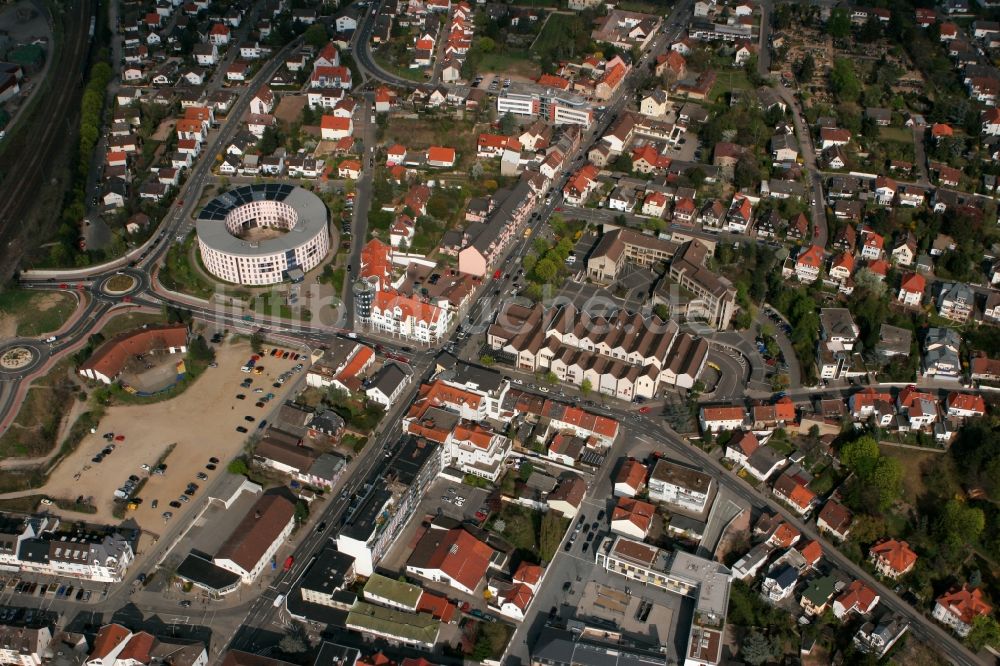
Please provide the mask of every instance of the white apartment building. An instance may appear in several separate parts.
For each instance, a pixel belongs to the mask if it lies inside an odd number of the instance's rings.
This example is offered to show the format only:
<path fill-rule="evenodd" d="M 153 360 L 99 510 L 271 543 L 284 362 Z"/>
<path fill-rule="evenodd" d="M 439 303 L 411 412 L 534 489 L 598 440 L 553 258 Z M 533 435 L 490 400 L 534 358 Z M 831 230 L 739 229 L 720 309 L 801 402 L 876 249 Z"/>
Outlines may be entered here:
<path fill-rule="evenodd" d="M 665 503 L 673 507 L 697 513 L 701 513 L 707 510 L 712 492 L 713 480 L 709 475 L 671 461 L 660 459 L 655 465 L 647 483 L 650 500 Z"/>

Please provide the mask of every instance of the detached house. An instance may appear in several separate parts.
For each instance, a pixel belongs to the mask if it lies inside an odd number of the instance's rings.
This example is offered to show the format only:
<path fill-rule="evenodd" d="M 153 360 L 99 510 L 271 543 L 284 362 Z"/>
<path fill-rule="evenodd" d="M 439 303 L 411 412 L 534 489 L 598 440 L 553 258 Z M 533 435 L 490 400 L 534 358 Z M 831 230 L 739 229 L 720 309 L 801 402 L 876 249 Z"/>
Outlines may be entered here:
<path fill-rule="evenodd" d="M 919 307 L 922 302 L 924 292 L 926 288 L 926 280 L 923 275 L 916 273 L 911 273 L 903 277 L 896 301 L 906 306 Z"/>
<path fill-rule="evenodd" d="M 913 568 L 918 558 L 916 553 L 909 547 L 907 542 L 894 539 L 885 539 L 870 548 L 869 556 L 879 574 L 894 579 L 898 578 L 910 572 Z"/>
<path fill-rule="evenodd" d="M 811 245 L 800 253 L 796 259 L 794 272 L 799 281 L 809 283 L 813 282 L 819 277 L 820 271 L 823 265 L 823 249 L 817 245 Z"/>
<path fill-rule="evenodd" d="M 981 589 L 969 589 L 966 584 L 959 588 L 954 588 L 943 595 L 937 598 L 932 615 L 938 621 L 950 627 L 961 637 L 967 636 L 971 630 L 974 619 L 979 616 L 987 616 L 992 613 L 993 609 L 984 599 Z"/>

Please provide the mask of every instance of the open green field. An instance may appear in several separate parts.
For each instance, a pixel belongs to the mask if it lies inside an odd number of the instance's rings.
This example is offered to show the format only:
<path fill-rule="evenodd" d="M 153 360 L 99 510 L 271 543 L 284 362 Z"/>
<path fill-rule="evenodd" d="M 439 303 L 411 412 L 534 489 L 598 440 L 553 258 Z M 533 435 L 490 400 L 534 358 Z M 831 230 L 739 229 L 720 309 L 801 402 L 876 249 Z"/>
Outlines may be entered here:
<path fill-rule="evenodd" d="M 394 64 L 381 53 L 377 49 L 373 53 L 373 58 L 378 66 L 397 76 L 414 81 L 421 82 L 427 81 L 424 75 L 424 69 L 420 68 L 415 69 L 400 67 Z"/>
<path fill-rule="evenodd" d="M 139 327 L 145 324 L 161 324 L 166 323 L 163 316 L 158 313 L 154 313 L 134 312 L 117 316 L 107 322 L 101 332 L 105 339 L 109 339 L 119 334 Z"/>
<path fill-rule="evenodd" d="M 911 130 L 906 128 L 888 127 L 882 127 L 878 128 L 880 140 L 887 141 L 913 144 L 913 134 Z"/>
<path fill-rule="evenodd" d="M 527 51 L 510 51 L 505 53 L 489 53 L 482 56 L 479 67 L 480 72 L 492 72 L 501 75 L 512 75 L 535 79 L 541 74 L 541 68 L 531 57 Z"/>
<path fill-rule="evenodd" d="M 746 90 L 751 88 L 751 84 L 747 76 L 746 72 L 741 69 L 730 69 L 718 73 L 718 77 L 716 82 L 709 94 L 709 102 L 725 101 L 724 97 L 725 93 L 735 90 Z"/>
<path fill-rule="evenodd" d="M 578 15 L 552 13 L 547 19 L 541 31 L 532 46 L 531 51 L 545 57 L 545 54 L 561 49 L 570 49 L 573 45 L 576 37 L 584 32 L 589 32 L 587 27 Z"/>
<path fill-rule="evenodd" d="M 947 456 L 939 452 L 925 452 L 907 448 L 888 446 L 880 446 L 881 454 L 897 459 L 903 468 L 903 499 L 912 505 L 926 490 L 923 479 L 924 469 L 928 467 L 947 463 Z"/>
<path fill-rule="evenodd" d="M 77 300 L 74 295 L 63 292 L 39 292 L 20 289 L 12 289 L 0 294 L 0 319 L 12 318 L 16 323 L 15 334 L 22 337 L 35 337 L 56 331 L 67 321 L 77 307 Z"/>

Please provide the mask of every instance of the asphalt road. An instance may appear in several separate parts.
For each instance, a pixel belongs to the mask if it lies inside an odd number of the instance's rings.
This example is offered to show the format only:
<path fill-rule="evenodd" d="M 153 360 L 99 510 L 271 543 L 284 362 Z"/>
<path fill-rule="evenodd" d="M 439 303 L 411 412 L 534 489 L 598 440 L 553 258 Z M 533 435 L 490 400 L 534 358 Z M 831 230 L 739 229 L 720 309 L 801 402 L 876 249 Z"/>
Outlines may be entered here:
<path fill-rule="evenodd" d="M 354 272 L 360 269 L 361 261 L 360 254 L 368 236 L 368 216 L 372 199 L 373 180 L 375 171 L 376 134 L 377 126 L 371 121 L 374 116 L 374 95 L 370 92 L 361 93 L 359 126 L 360 136 L 364 151 L 361 157 L 362 167 L 361 178 L 356 182 L 352 226 L 352 243 L 349 255 L 347 278 L 344 282 L 344 291 L 342 295 L 344 306 L 344 327 L 352 331 L 355 323 L 352 289 Z"/>

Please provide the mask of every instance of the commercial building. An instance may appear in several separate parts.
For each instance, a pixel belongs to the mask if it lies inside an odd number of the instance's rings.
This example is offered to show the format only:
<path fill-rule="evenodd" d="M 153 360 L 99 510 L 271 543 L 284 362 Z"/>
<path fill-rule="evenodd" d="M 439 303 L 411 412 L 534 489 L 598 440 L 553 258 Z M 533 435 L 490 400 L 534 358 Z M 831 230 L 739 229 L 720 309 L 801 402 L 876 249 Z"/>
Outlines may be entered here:
<path fill-rule="evenodd" d="M 0 664 L 19 666 L 40 666 L 51 641 L 52 637 L 48 627 L 43 626 L 38 628 L 3 625 L 0 625 Z"/>
<path fill-rule="evenodd" d="M 434 442 L 409 436 L 398 446 L 398 451 L 385 465 L 378 468 L 363 486 L 347 510 L 345 522 L 337 537 L 338 550 L 355 558 L 355 572 L 361 576 L 369 576 L 415 511 L 426 489 L 442 470 L 442 447 Z"/>
<path fill-rule="evenodd" d="M 127 569 L 135 557 L 133 543 L 135 535 L 106 526 L 72 525 L 63 528 L 57 519 L 44 516 L 34 517 L 0 514 L 0 569 L 110 583 L 119 582 L 124 579 Z"/>
<path fill-rule="evenodd" d="M 736 308 L 736 290 L 727 279 L 719 276 L 707 268 L 706 263 L 710 253 L 706 245 L 696 239 L 683 244 L 670 261 L 669 278 L 695 296 L 685 304 L 684 312 L 687 319 L 705 321 L 719 331 L 727 328 Z"/>
<path fill-rule="evenodd" d="M 322 262 L 330 248 L 327 210 L 321 199 L 307 190 L 289 184 L 267 183 L 245 185 L 215 197 L 199 213 L 196 224 L 200 254 L 206 269 L 214 276 L 228 282 L 250 286 L 277 284 L 285 280 L 301 281 L 304 274 Z"/>
<path fill-rule="evenodd" d="M 346 628 L 387 641 L 391 644 L 422 649 L 429 651 L 433 649 L 440 632 L 441 622 L 428 613 L 410 613 L 372 604 L 362 601 L 357 601 L 347 616 Z"/>
<path fill-rule="evenodd" d="M 689 635 L 685 663 L 711 665 L 720 663 L 732 572 L 721 564 L 679 551 L 668 552 L 625 537 L 618 536 L 604 538 L 595 549 L 596 563 L 607 571 L 645 585 L 651 585 L 672 593 L 694 598 L 695 613 Z"/>
<path fill-rule="evenodd" d="M 466 594 L 475 595 L 485 581 L 489 569 L 501 570 L 506 561 L 506 555 L 480 540 L 463 527 L 456 527 L 448 530 L 438 529 L 432 526 L 417 543 L 407 562 L 406 573 L 444 584 Z"/>
<path fill-rule="evenodd" d="M 574 93 L 556 88 L 539 85 L 534 83 L 516 82 L 502 92 L 497 98 L 497 113 L 499 117 L 507 113 L 517 116 L 528 117 L 540 117 L 555 125 L 573 124 L 589 128 L 595 118 L 591 105 L 582 97 Z"/>

